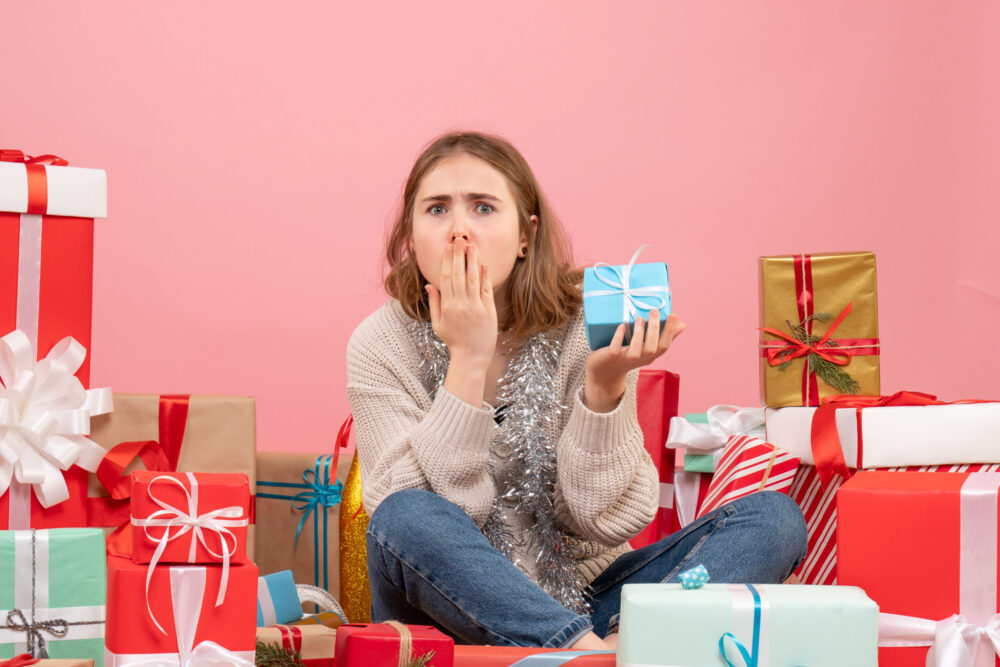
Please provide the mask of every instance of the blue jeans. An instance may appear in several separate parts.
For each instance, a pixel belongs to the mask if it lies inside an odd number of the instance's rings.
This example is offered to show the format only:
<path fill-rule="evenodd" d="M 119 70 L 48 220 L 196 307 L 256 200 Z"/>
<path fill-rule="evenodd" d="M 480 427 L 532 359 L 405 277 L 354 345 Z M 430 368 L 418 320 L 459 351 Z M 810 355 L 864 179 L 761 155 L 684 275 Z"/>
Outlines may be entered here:
<path fill-rule="evenodd" d="M 806 526 L 801 511 L 788 496 L 773 492 L 758 492 L 732 502 L 696 520 L 682 530 L 655 543 L 620 556 L 584 590 L 592 608 L 590 615 L 578 615 L 565 608 L 540 588 L 493 547 L 463 510 L 437 494 L 415 488 L 392 493 L 377 507 L 370 519 L 366 537 L 373 620 L 437 626 L 461 643 L 567 648 L 590 630 L 602 637 L 617 630 L 622 585 L 629 583 L 678 582 L 678 573 L 700 564 L 708 569 L 713 583 L 779 583 L 788 577 L 806 555 Z"/>

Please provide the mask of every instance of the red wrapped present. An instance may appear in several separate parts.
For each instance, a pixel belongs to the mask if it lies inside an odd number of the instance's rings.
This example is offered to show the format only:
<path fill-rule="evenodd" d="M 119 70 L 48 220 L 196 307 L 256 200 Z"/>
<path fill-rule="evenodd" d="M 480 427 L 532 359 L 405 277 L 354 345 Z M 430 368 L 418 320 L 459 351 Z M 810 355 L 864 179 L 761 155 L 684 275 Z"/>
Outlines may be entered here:
<path fill-rule="evenodd" d="M 152 570 L 125 557 L 108 556 L 108 609 L 106 629 L 105 667 L 132 665 L 163 665 L 200 664 L 197 660 L 249 667 L 254 663 L 258 569 L 252 564 L 231 567 L 226 581 L 220 566 L 162 566 Z"/>
<path fill-rule="evenodd" d="M 336 647 L 337 667 L 397 667 L 400 663 L 400 654 L 406 660 L 423 656 L 433 652 L 426 667 L 452 667 L 454 660 L 454 641 L 432 626 L 405 625 L 391 621 L 387 623 L 341 625 L 337 630 Z"/>
<path fill-rule="evenodd" d="M 753 436 L 732 436 L 724 449 L 704 500 L 697 515 L 701 516 L 716 509 L 726 503 L 758 491 L 768 490 L 788 493 L 799 465 L 799 459 Z"/>
<path fill-rule="evenodd" d="M 643 432 L 645 445 L 659 472 L 660 486 L 659 507 L 655 520 L 629 542 L 633 548 L 640 548 L 657 541 L 670 534 L 675 530 L 673 518 L 674 476 L 674 452 L 665 448 L 670 418 L 677 415 L 679 378 L 676 374 L 661 370 L 643 369 L 639 374 L 637 389 L 637 411 L 639 424 Z"/>
<path fill-rule="evenodd" d="M 312 625 L 303 627 L 283 625 L 274 625 L 256 628 L 257 640 L 262 643 L 276 645 L 286 650 L 298 653 L 300 663 L 306 667 L 335 667 L 336 630 L 322 625 Z"/>
<path fill-rule="evenodd" d="M 152 569 L 158 563 L 222 563 L 225 568 L 231 563 L 248 563 L 246 551 L 247 527 L 249 523 L 250 497 L 248 476 L 241 473 L 166 473 L 136 470 L 132 475 L 131 518 L 134 533 L 132 543 L 132 560 L 137 563 L 149 563 Z"/>
<path fill-rule="evenodd" d="M 572 667 L 615 667 L 616 656 L 614 651 L 576 651 L 572 650 L 523 647 L 509 647 L 466 645 L 455 645 L 454 667 L 550 667 L 565 665 Z"/>
<path fill-rule="evenodd" d="M 923 665 L 930 645 L 937 659 L 926 664 L 978 667 L 992 667 L 1000 662 L 1000 608 L 998 604 L 998 496 L 1000 473 L 929 474 L 910 472 L 864 472 L 843 484 L 838 492 L 839 520 L 837 533 L 840 583 L 861 586 L 881 607 L 879 664 L 885 667 Z"/>

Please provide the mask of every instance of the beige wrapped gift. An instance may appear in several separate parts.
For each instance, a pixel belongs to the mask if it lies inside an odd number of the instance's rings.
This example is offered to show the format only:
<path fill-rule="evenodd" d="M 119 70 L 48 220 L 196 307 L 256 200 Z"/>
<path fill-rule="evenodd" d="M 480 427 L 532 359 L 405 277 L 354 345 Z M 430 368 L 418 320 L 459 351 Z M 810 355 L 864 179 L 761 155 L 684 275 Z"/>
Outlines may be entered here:
<path fill-rule="evenodd" d="M 113 459 L 125 462 L 133 457 L 126 447 L 114 449 L 120 443 L 153 442 L 126 465 L 122 484 L 133 469 L 145 469 L 144 462 L 157 461 L 171 470 L 182 472 L 221 472 L 244 473 L 249 477 L 251 493 L 255 490 L 256 474 L 255 405 L 253 398 L 232 396 L 125 394 L 113 395 L 114 409 L 110 414 L 94 417 L 91 423 L 91 439 L 111 451 L 105 461 Z M 128 518 L 128 499 L 117 501 L 108 498 L 108 492 L 93 473 L 90 477 L 88 506 L 91 526 L 115 526 Z M 254 559 L 254 526 L 250 525 L 246 550 L 250 558 Z"/>
<path fill-rule="evenodd" d="M 336 596 L 339 590 L 339 493 L 334 491 L 337 480 L 343 483 L 350 468 L 351 456 L 341 455 L 335 471 L 331 462 L 328 477 L 324 462 L 320 466 L 319 485 L 331 487 L 325 498 L 318 498 L 306 520 L 302 522 L 309 499 L 314 492 L 302 475 L 308 470 L 307 480 L 316 483 L 317 461 L 328 455 L 312 453 L 258 452 L 257 461 L 260 484 L 257 491 L 256 510 L 256 524 L 261 535 L 266 536 L 257 546 L 255 561 L 263 575 L 290 568 L 296 583 L 320 586 Z M 309 494 L 296 501 L 291 499 L 299 493 Z M 301 521 L 302 526 L 296 545 L 296 533 Z M 315 529 L 319 527 L 319 542 Z"/>

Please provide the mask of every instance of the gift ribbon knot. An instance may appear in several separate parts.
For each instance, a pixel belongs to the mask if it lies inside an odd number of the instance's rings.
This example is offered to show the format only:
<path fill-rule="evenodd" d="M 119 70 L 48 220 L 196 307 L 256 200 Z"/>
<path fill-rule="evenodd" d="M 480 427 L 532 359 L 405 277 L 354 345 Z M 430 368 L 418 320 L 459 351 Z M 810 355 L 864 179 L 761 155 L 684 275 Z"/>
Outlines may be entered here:
<path fill-rule="evenodd" d="M 850 363 L 852 353 L 847 349 L 841 348 L 835 340 L 831 340 L 831 336 L 851 311 L 853 303 L 848 303 L 827 330 L 825 334 L 814 343 L 810 343 L 800 340 L 772 327 L 762 327 L 762 331 L 787 341 L 783 346 L 775 340 L 764 345 L 769 366 L 777 366 L 808 354 L 815 354 L 825 360 L 838 365 L 846 365 Z"/>
<path fill-rule="evenodd" d="M 328 481 L 320 482 L 318 471 L 306 469 L 303 473 L 303 480 L 310 490 L 298 493 L 293 498 L 293 507 L 304 512 L 297 527 L 295 538 L 296 545 L 303 526 L 312 512 L 316 511 L 318 506 L 329 508 L 334 506 L 341 502 L 343 484 L 337 479 L 332 485 Z"/>
<path fill-rule="evenodd" d="M 49 658 L 45 640 L 42 631 L 46 632 L 56 638 L 64 638 L 68 632 L 69 624 L 65 619 L 53 619 L 42 621 L 28 622 L 22 610 L 18 609 L 8 611 L 5 628 L 12 630 L 26 633 L 27 651 L 36 657 Z"/>
<path fill-rule="evenodd" d="M 623 323 L 633 323 L 641 311 L 647 312 L 666 307 L 667 303 L 664 295 L 669 293 L 669 287 L 663 286 L 631 287 L 631 272 L 646 244 L 637 249 L 628 264 L 619 268 L 603 262 L 596 263 L 593 267 L 595 278 L 610 288 L 603 290 L 589 290 L 583 293 L 584 298 L 604 296 L 612 296 L 621 294 L 623 298 Z M 602 276 L 600 269 L 606 269 L 612 273 L 612 277 Z M 653 300 L 645 303 L 640 299 Z"/>
<path fill-rule="evenodd" d="M 152 612 L 149 602 L 149 586 L 155 568 L 168 544 L 191 531 L 192 535 L 187 562 L 194 562 L 197 547 L 199 543 L 210 555 L 222 561 L 221 579 L 215 606 L 220 606 L 225 599 L 231 558 L 235 555 L 238 541 L 234 533 L 228 528 L 248 526 L 250 520 L 243 515 L 243 507 L 231 506 L 217 509 L 198 515 L 198 483 L 194 474 L 189 471 L 186 475 L 190 486 L 190 492 L 179 479 L 166 475 L 159 475 L 150 481 L 147 492 L 149 498 L 161 508 L 144 519 L 132 517 L 132 525 L 143 527 L 148 539 L 157 544 L 149 565 L 146 581 L 147 609 L 157 628 L 166 633 Z M 174 484 L 180 488 L 187 501 L 187 510 L 173 506 L 154 494 L 154 487 L 157 483 Z M 205 533 L 213 533 L 219 538 L 220 550 L 216 552 L 208 543 Z M 150 533 L 150 528 L 164 528 L 163 534 L 157 537 Z M 180 528 L 177 532 L 171 533 L 172 528 Z M 231 547 L 226 538 L 232 541 Z"/>

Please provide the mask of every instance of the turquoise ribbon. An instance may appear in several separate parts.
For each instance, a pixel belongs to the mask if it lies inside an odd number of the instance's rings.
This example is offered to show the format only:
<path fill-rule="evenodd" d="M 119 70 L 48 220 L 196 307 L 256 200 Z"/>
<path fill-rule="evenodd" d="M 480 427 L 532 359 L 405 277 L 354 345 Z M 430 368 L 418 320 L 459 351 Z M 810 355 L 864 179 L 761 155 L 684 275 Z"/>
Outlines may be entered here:
<path fill-rule="evenodd" d="M 294 542 L 296 546 L 303 527 L 309 516 L 313 515 L 314 531 L 314 584 L 328 590 L 329 580 L 327 564 L 328 560 L 328 513 L 316 511 L 318 507 L 329 508 L 341 503 L 342 483 L 334 478 L 331 485 L 331 471 L 334 455 L 322 455 L 317 458 L 314 470 L 307 469 L 302 473 L 304 483 L 292 483 L 257 481 L 257 487 L 266 487 L 304 490 L 294 495 L 263 493 L 258 492 L 256 497 L 290 500 L 296 510 L 303 511 L 303 515 L 297 527 Z M 319 514 L 323 515 L 322 536 L 322 584 L 320 584 L 320 545 Z"/>
<path fill-rule="evenodd" d="M 615 654 L 615 651 L 605 650 L 569 650 L 571 651 L 548 652 L 531 655 L 512 664 L 508 667 L 557 667 L 581 656 L 601 654 Z"/>
<path fill-rule="evenodd" d="M 730 661 L 726 651 L 726 643 L 727 639 L 734 645 L 744 660 L 745 667 L 758 667 L 761 618 L 761 598 L 754 586 L 750 584 L 745 584 L 751 593 L 754 601 L 754 616 L 752 642 L 752 650 L 748 651 L 744 644 L 737 639 L 732 633 L 725 633 L 720 637 L 718 647 L 728 667 L 738 667 Z"/>

